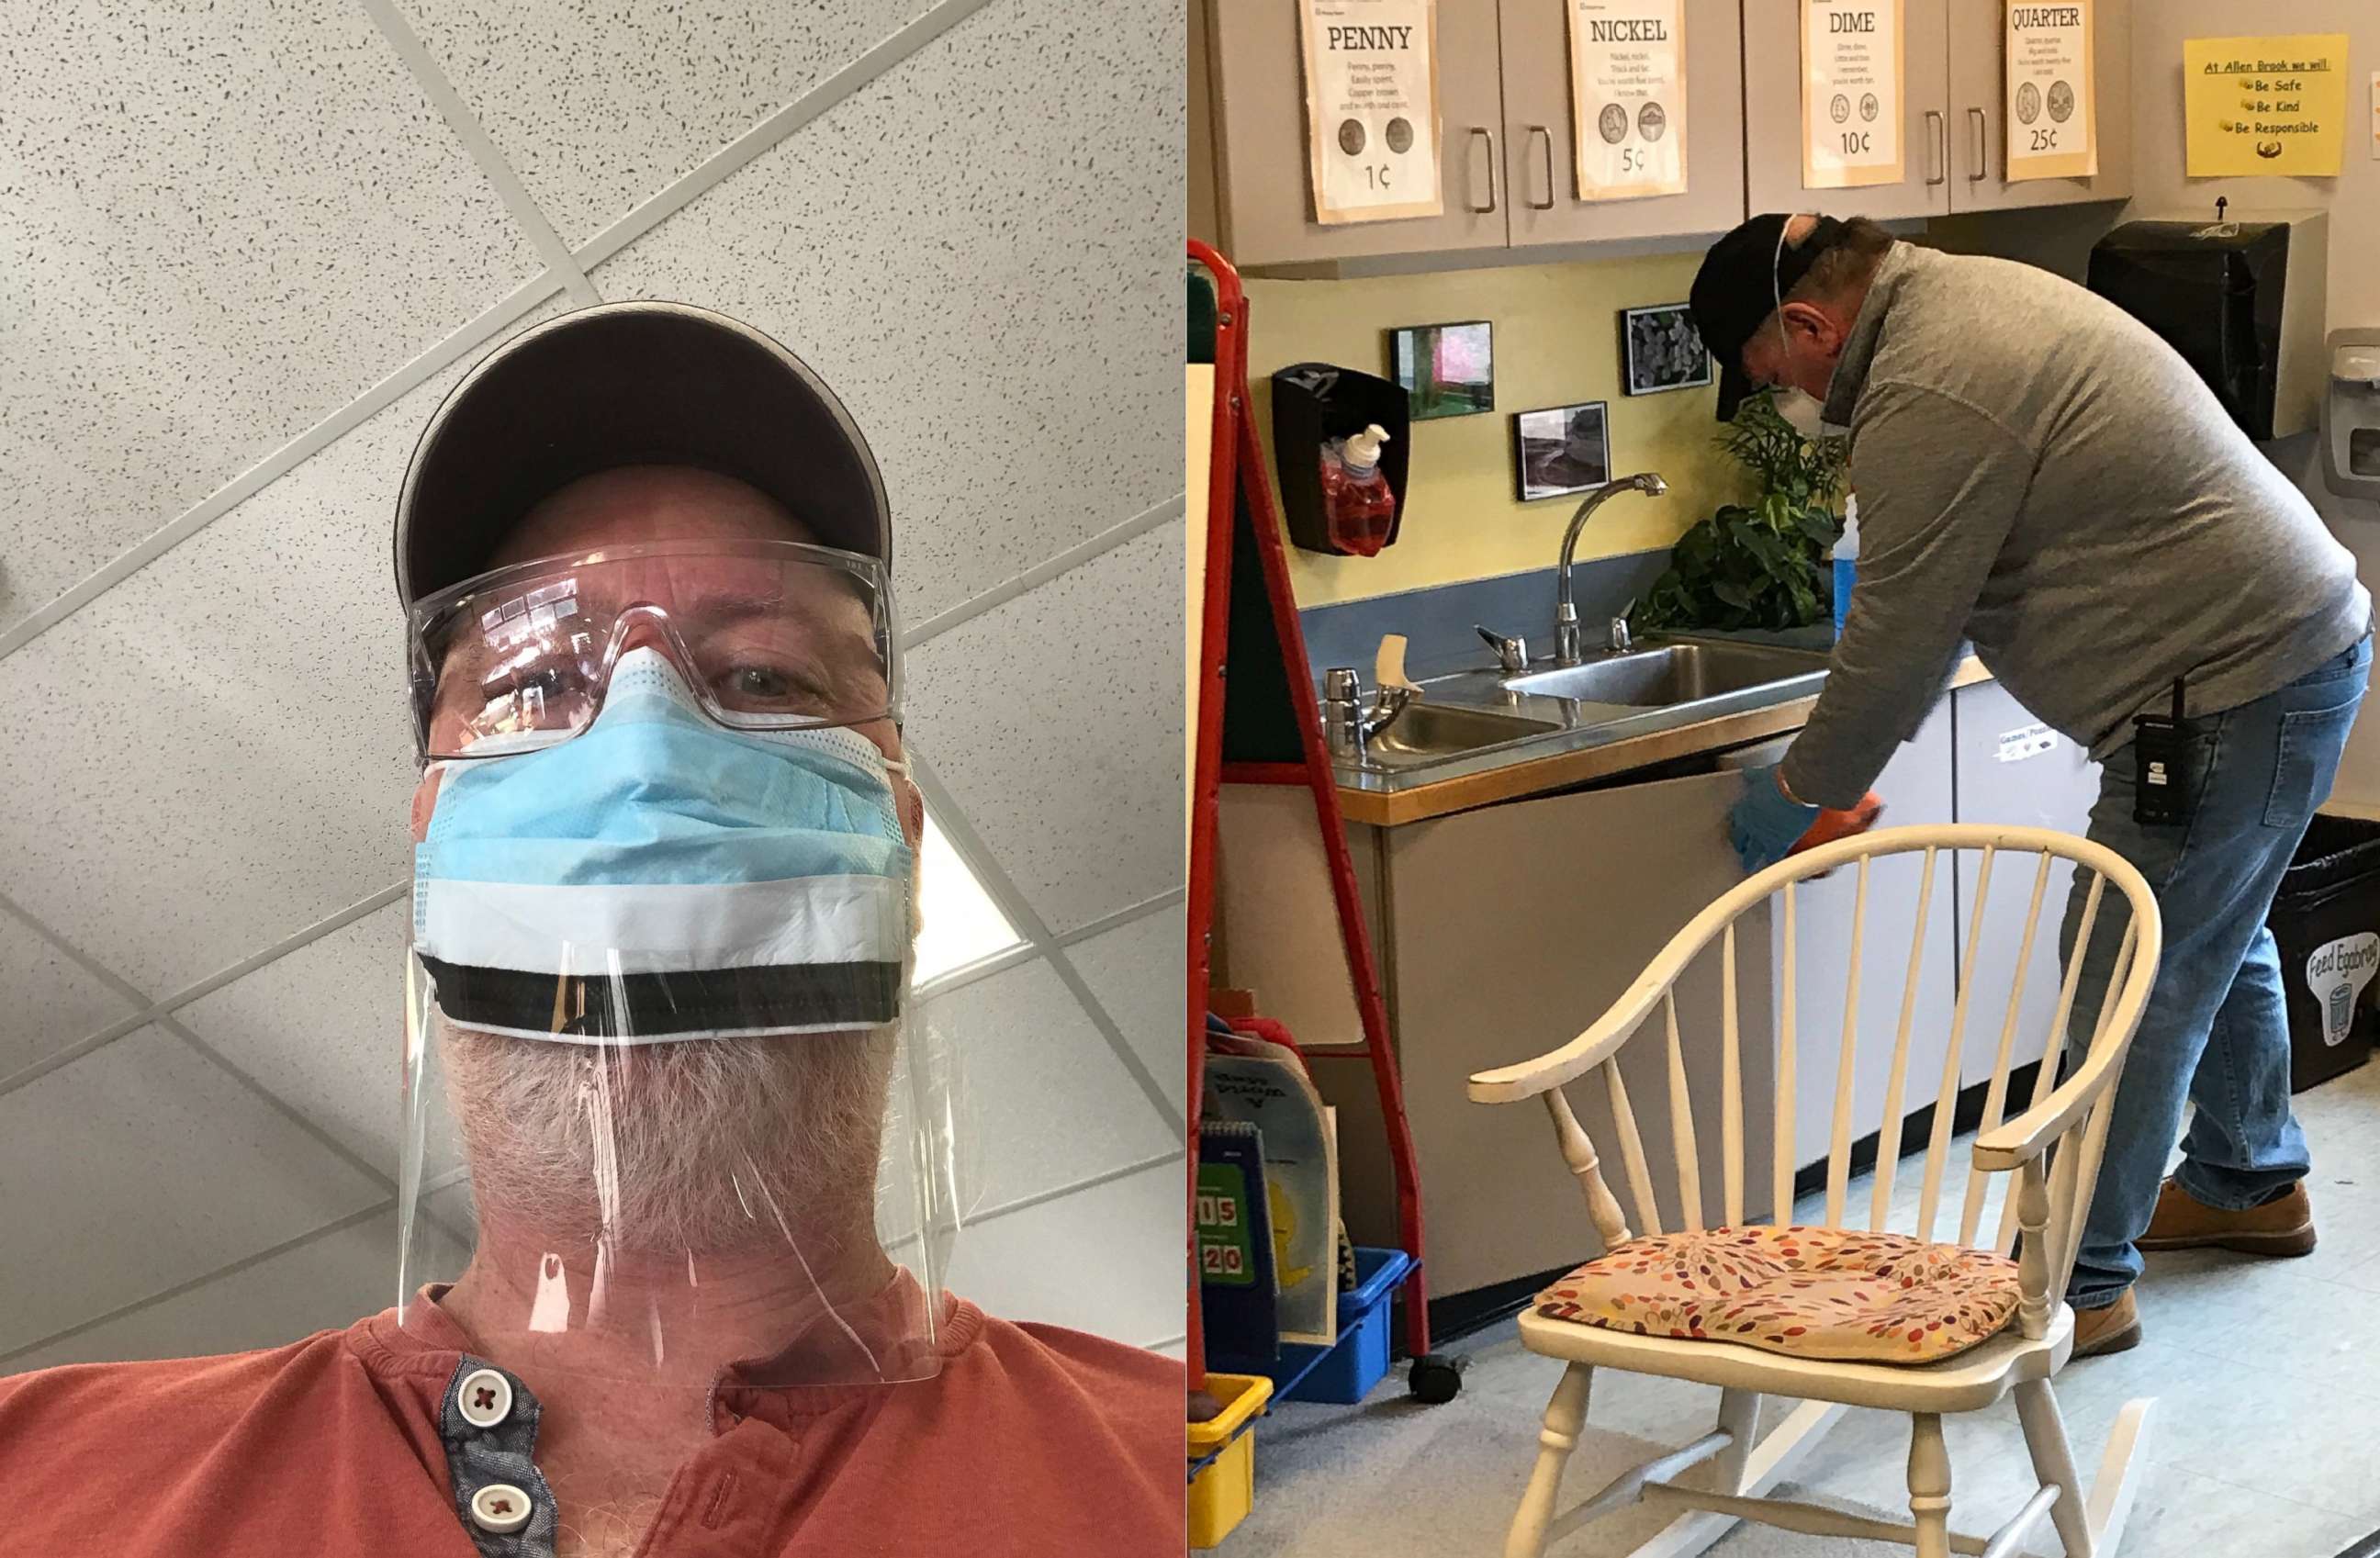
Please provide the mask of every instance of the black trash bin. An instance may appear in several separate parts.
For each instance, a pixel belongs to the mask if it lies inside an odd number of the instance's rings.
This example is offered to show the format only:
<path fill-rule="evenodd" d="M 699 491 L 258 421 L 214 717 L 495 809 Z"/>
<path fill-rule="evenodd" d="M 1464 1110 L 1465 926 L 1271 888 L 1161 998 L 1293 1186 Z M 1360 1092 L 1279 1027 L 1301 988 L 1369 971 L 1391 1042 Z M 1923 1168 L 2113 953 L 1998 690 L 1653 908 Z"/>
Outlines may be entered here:
<path fill-rule="evenodd" d="M 2380 822 L 2317 815 L 2286 873 L 2267 917 L 2278 948 L 2292 1049 L 2291 1091 L 2300 1092 L 2360 1067 L 2370 1058 L 2380 1022 Z"/>

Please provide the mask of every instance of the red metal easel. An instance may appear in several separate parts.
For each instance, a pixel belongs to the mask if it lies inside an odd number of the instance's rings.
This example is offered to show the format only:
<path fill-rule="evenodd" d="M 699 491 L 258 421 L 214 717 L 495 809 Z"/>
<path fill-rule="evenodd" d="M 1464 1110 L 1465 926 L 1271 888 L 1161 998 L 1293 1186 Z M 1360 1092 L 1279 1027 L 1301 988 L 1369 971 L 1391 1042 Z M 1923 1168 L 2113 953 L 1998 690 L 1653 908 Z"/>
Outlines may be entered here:
<path fill-rule="evenodd" d="M 1302 786 L 1310 791 L 1330 873 L 1350 979 L 1361 1019 L 1362 1045 L 1305 1046 L 1310 1059 L 1365 1059 L 1374 1074 L 1395 1178 L 1401 1245 L 1415 1262 L 1404 1286 L 1406 1338 L 1415 1394 L 1439 1401 L 1455 1394 L 1456 1371 L 1430 1355 L 1421 1209 L 1414 1151 L 1372 950 L 1362 914 L 1278 520 L 1249 410 L 1246 368 L 1247 301 L 1235 269 L 1210 247 L 1192 238 L 1187 257 L 1211 275 L 1216 305 L 1215 381 L 1197 673 L 1188 873 L 1187 1010 L 1190 1191 L 1195 1200 L 1220 788 L 1223 783 Z M 1187 1358 L 1193 1389 L 1205 1379 L 1194 1218 L 1190 1239 Z"/>

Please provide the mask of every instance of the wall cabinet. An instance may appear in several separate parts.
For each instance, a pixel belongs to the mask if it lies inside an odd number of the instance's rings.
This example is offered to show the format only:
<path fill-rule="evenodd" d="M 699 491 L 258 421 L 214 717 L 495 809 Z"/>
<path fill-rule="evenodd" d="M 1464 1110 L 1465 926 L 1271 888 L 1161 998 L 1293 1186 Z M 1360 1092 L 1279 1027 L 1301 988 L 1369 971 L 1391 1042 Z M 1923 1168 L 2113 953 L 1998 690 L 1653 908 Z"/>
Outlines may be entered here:
<path fill-rule="evenodd" d="M 1802 156 L 1802 7 L 1799 0 L 1742 0 L 1748 202 L 1750 212 L 1817 211 L 1842 216 L 1860 214 L 1884 221 L 1944 215 L 1950 212 L 1949 134 L 1950 98 L 1947 0 L 1904 0 L 1902 16 L 1904 79 L 1901 128 L 1904 176 L 1899 183 L 1815 191 L 1804 190 Z M 1977 7 L 1998 0 L 1960 0 Z"/>
<path fill-rule="evenodd" d="M 1949 196 L 1953 211 L 1976 211 L 2123 199 L 2131 194 L 2131 0 L 2092 0 L 2093 68 L 2097 92 L 2098 175 L 2088 178 L 2006 181 L 2005 96 L 2002 71 L 2002 7 L 1998 0 L 1953 0 L 1949 30 L 1952 154 Z"/>
<path fill-rule="evenodd" d="M 1328 226 L 1313 222 L 1298 12 L 1294 0 L 1192 0 L 1192 48 L 1205 44 L 1219 248 L 1240 267 L 1505 247 L 1508 237 L 1500 49 L 1495 0 L 1441 0 L 1437 36 L 1443 215 Z"/>
<path fill-rule="evenodd" d="M 1707 236 L 1724 231 L 1751 212 L 1813 210 L 1898 220 L 2129 198 L 2131 179 L 2131 0 L 2092 0 L 2100 173 L 2092 178 L 2006 181 L 2002 77 L 2004 0 L 1903 0 L 1905 177 L 1894 184 L 1821 191 L 1803 188 L 1801 158 L 1801 0 L 1685 0 L 1688 191 L 1675 196 L 1594 203 L 1577 199 L 1565 0 L 1439 0 L 1439 45 L 1443 215 L 1326 227 L 1312 219 L 1295 0 L 1190 0 L 1192 226 L 1244 267 L 1288 266 L 1389 256 L 1505 250 L 1516 260 L 1553 245 Z"/>
<path fill-rule="evenodd" d="M 1904 178 L 1897 184 L 1826 191 L 1803 188 L 1801 161 L 1800 0 L 1743 0 L 1748 204 L 1752 212 L 1812 210 L 1889 220 L 2125 199 L 2131 194 L 2131 0 L 2093 0 L 2093 62 L 2098 98 L 2099 174 L 2093 178 L 2006 181 L 2002 0 L 1904 0 Z"/>
<path fill-rule="evenodd" d="M 1202 205 L 1211 187 L 1212 231 L 1202 233 L 1242 267 L 1291 265 L 1402 254 L 1473 251 L 1724 232 L 1744 216 L 1739 0 L 1686 0 L 1688 191 L 1676 196 L 1593 202 L 1577 199 L 1564 0 L 1440 0 L 1438 30 L 1442 216 L 1325 226 L 1313 221 L 1295 0 L 1193 0 L 1190 23 L 1194 91 L 1204 83 L 1205 102 L 1193 105 L 1190 152 Z"/>
<path fill-rule="evenodd" d="M 1738 0 L 1686 0 L 1684 10 L 1687 190 L 1677 195 L 1591 202 L 1578 198 L 1567 11 L 1560 0 L 1502 0 L 1500 15 L 1504 130 L 1511 247 L 1725 232 L 1743 219 L 1742 67 Z"/>

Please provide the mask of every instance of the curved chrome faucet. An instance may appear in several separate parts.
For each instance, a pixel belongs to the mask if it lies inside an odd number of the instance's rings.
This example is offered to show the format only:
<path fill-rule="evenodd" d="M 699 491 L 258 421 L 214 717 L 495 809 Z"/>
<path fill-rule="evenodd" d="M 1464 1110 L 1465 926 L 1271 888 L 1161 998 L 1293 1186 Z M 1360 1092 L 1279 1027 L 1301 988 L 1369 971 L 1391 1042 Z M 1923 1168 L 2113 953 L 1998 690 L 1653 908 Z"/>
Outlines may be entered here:
<path fill-rule="evenodd" d="M 1667 483 L 1657 473 L 1645 472 L 1605 483 L 1587 494 L 1570 519 L 1562 542 L 1558 573 L 1555 625 L 1557 666 L 1571 667 L 1582 663 L 1581 634 L 1572 594 L 1572 570 L 1575 546 L 1582 528 L 1591 513 L 1606 501 L 1622 491 L 1634 490 L 1653 497 L 1667 493 Z"/>

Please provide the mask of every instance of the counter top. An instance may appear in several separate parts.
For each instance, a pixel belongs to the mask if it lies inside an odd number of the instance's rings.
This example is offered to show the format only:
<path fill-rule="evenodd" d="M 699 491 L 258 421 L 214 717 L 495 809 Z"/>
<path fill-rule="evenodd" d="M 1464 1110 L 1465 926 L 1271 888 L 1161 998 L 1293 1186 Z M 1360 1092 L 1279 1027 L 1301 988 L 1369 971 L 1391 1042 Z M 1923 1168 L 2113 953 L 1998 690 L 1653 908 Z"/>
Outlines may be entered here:
<path fill-rule="evenodd" d="M 1779 683 L 1775 701 L 1762 702 L 1737 694 L 1729 712 L 1701 719 L 1691 707 L 1648 710 L 1635 718 L 1551 734 L 1420 769 L 1339 772 L 1338 799 L 1345 821 L 1377 827 L 1394 827 L 1568 788 L 1665 762 L 1716 752 L 1797 731 L 1805 724 L 1817 698 L 1807 687 L 1823 674 Z M 1949 685 L 1955 689 L 1993 680 L 1971 653 L 1961 659 Z"/>

